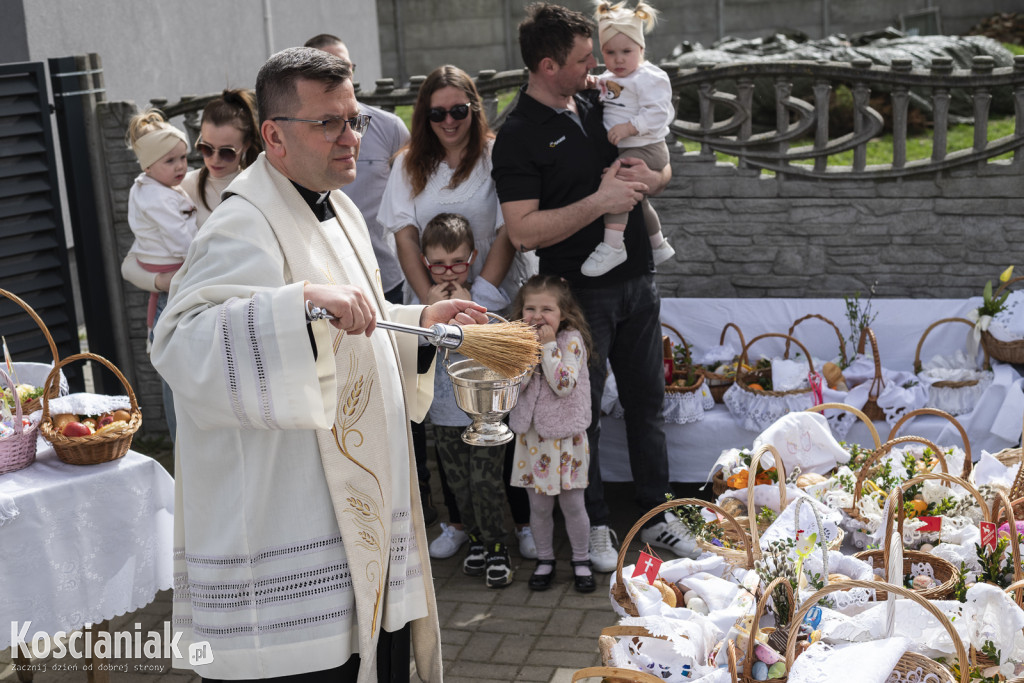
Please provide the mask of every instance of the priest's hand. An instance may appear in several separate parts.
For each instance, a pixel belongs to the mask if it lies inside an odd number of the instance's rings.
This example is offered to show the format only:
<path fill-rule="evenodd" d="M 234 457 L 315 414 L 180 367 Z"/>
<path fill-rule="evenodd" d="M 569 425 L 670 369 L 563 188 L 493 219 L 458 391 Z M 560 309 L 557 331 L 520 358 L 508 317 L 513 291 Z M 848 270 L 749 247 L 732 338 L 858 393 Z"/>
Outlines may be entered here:
<path fill-rule="evenodd" d="M 368 296 L 359 288 L 348 285 L 329 285 L 307 284 L 304 287 L 304 298 L 319 307 L 324 309 L 335 318 L 329 322 L 336 328 L 352 335 L 363 334 L 369 336 L 376 327 L 376 318 L 373 306 Z"/>
<path fill-rule="evenodd" d="M 461 325 L 476 324 L 486 324 L 489 320 L 484 307 L 471 301 L 458 299 L 440 301 L 424 308 L 420 320 L 420 326 L 427 327 L 437 323 L 456 323 Z"/>

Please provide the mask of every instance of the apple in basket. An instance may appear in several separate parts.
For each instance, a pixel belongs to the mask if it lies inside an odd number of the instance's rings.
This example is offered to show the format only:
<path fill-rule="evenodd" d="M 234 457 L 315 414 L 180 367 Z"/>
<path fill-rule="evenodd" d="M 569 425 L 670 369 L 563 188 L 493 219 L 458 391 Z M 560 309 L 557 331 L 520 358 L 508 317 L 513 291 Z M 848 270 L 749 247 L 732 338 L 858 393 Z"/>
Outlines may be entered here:
<path fill-rule="evenodd" d="M 93 433 L 91 429 L 81 422 L 76 421 L 72 421 L 65 424 L 61 432 L 64 436 L 71 437 L 87 436 Z"/>

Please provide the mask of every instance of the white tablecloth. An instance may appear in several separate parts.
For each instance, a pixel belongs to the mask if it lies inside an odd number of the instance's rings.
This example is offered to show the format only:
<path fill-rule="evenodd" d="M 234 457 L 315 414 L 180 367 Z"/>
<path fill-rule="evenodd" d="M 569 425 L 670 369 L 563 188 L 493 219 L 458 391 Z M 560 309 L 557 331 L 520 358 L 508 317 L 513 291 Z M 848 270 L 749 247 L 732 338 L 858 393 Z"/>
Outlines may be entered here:
<path fill-rule="evenodd" d="M 786 332 L 793 321 L 809 313 L 818 313 L 834 321 L 845 338 L 849 333 L 843 299 L 729 299 L 671 298 L 662 300 L 662 320 L 679 330 L 693 347 L 693 357 L 699 359 L 707 349 L 718 345 L 723 326 L 730 321 L 740 326 L 747 341 L 765 332 Z M 759 432 L 744 430 L 723 405 L 717 403 L 701 420 L 687 424 L 665 424 L 671 480 L 681 482 L 704 481 L 722 449 L 750 447 Z M 876 336 L 883 365 L 888 369 L 912 371 L 916 346 L 924 330 L 934 321 L 948 317 L 965 317 L 968 311 L 977 307 L 979 300 L 895 299 L 875 299 L 871 307 L 878 315 L 872 327 Z M 997 380 L 981 398 L 974 412 L 957 418 L 969 435 L 975 461 L 983 450 L 993 452 L 1015 445 L 1020 438 L 1024 411 L 1023 381 L 1012 365 L 996 365 Z M 624 421 L 607 415 L 603 416 L 600 449 L 602 476 L 606 481 L 631 481 Z M 835 330 L 818 319 L 801 322 L 794 334 L 814 356 L 829 358 L 839 353 Z M 937 354 L 949 354 L 964 347 L 968 326 L 961 324 L 945 324 L 934 329 L 926 339 L 920 359 L 925 362 Z M 920 435 L 942 446 L 962 444 L 959 434 L 949 422 L 934 416 L 919 416 L 900 430 L 900 435 Z M 753 356 L 781 354 L 785 340 L 770 337 L 756 344 L 751 350 Z M 867 427 L 857 420 L 845 440 L 870 446 L 871 440 Z M 891 430 L 889 423 L 874 423 L 883 442 Z M 730 330 L 726 338 L 739 348 L 735 330 Z"/>
<path fill-rule="evenodd" d="M 144 607 L 152 601 L 158 591 L 172 587 L 173 479 L 157 461 L 132 451 L 114 462 L 88 466 L 69 465 L 58 460 L 52 449 L 41 439 L 36 462 L 21 471 L 0 475 L 0 625 L 0 651 L 11 646 L 11 622 L 32 622 L 28 633 L 70 631 Z"/>

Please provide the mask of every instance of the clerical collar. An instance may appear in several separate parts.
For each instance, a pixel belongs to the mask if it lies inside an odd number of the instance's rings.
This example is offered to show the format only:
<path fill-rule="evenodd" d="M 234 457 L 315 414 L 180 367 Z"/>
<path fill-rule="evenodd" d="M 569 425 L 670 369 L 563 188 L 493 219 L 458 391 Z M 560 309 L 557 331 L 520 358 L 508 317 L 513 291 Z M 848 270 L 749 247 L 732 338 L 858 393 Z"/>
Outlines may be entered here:
<path fill-rule="evenodd" d="M 310 190 L 292 181 L 293 185 L 307 204 L 319 221 L 323 222 L 335 216 L 332 206 L 328 199 L 330 192 L 318 192 Z"/>

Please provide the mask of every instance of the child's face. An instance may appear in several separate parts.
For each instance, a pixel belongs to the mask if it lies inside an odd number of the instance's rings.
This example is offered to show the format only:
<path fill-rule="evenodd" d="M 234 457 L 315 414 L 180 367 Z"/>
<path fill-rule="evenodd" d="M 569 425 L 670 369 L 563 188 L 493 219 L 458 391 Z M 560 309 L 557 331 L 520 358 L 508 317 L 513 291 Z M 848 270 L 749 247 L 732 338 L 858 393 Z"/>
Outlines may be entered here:
<path fill-rule="evenodd" d="M 449 251 L 441 246 L 428 246 L 423 251 L 423 258 L 435 284 L 455 283 L 461 286 L 468 281 L 470 274 L 470 265 L 475 254 L 468 244 L 463 244 L 457 250 Z"/>
<path fill-rule="evenodd" d="M 560 324 L 563 319 L 563 315 L 558 303 L 557 297 L 546 291 L 539 291 L 525 295 L 523 307 L 523 321 L 537 328 L 547 325 L 557 332 Z"/>
<path fill-rule="evenodd" d="M 160 159 L 145 169 L 145 173 L 158 182 L 169 187 L 177 186 L 181 183 L 187 171 L 187 149 L 184 142 L 179 142 L 174 148 Z"/>
<path fill-rule="evenodd" d="M 600 46 L 606 68 L 618 77 L 624 77 L 633 73 L 644 60 L 644 48 L 622 33 L 617 33 Z"/>

